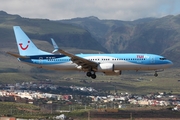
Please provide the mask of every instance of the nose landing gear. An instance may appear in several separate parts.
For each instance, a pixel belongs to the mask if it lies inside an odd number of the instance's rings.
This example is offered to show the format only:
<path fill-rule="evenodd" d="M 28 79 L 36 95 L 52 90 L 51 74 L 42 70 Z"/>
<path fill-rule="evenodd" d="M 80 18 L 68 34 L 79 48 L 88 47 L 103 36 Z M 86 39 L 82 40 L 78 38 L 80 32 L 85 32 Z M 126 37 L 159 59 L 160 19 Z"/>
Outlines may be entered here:
<path fill-rule="evenodd" d="M 154 76 L 157 77 L 158 75 L 157 71 L 156 73 L 155 71 Z"/>
<path fill-rule="evenodd" d="M 159 70 L 155 70 L 154 76 L 157 77 L 158 75 L 157 71 L 158 72 L 161 72 L 165 70 L 163 69 L 157 69 Z"/>

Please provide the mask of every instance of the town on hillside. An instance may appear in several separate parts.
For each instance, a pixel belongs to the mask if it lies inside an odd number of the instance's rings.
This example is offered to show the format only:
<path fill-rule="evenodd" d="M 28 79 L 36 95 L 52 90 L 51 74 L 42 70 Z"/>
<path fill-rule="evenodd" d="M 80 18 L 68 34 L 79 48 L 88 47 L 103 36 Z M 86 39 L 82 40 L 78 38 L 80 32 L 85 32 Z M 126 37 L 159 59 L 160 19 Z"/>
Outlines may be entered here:
<path fill-rule="evenodd" d="M 153 107 L 158 106 L 164 107 L 171 106 L 171 110 L 176 111 L 180 111 L 180 95 L 176 95 L 171 93 L 161 92 L 153 93 L 145 95 L 137 95 L 129 93 L 105 93 L 101 91 L 95 90 L 95 89 L 91 87 L 69 86 L 64 86 L 54 85 L 50 82 L 45 81 L 47 82 L 25 82 L 21 83 L 11 84 L 0 85 L 0 101 L 5 102 L 12 102 L 32 104 L 41 107 L 41 110 L 45 112 L 64 111 L 68 111 L 68 112 L 79 109 L 123 109 L 128 108 L 133 106 L 138 107 L 149 106 Z M 77 107 L 77 106 L 81 106 L 82 107 Z"/>

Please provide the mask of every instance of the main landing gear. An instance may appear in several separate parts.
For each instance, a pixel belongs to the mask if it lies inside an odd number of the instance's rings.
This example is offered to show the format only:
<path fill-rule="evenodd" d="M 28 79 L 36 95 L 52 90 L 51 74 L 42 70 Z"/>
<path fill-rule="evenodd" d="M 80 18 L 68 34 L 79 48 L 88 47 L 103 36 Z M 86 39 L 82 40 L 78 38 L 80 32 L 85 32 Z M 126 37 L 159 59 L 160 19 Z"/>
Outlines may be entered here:
<path fill-rule="evenodd" d="M 96 75 L 94 71 L 89 72 L 91 71 L 87 72 L 86 74 L 87 76 L 92 78 L 93 79 L 97 78 L 96 77 Z"/>

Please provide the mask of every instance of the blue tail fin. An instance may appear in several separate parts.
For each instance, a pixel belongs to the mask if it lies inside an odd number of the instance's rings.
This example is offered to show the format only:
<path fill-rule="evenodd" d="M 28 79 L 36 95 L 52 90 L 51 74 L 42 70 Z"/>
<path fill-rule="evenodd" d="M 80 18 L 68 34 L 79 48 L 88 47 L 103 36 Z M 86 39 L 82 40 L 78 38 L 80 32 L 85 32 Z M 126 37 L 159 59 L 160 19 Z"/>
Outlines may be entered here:
<path fill-rule="evenodd" d="M 18 46 L 19 54 L 23 56 L 39 55 L 43 55 L 52 54 L 47 52 L 46 52 L 39 49 L 38 49 L 35 45 L 23 31 L 19 26 L 14 26 L 13 29 L 14 29 L 14 33 L 16 38 L 17 46 Z"/>

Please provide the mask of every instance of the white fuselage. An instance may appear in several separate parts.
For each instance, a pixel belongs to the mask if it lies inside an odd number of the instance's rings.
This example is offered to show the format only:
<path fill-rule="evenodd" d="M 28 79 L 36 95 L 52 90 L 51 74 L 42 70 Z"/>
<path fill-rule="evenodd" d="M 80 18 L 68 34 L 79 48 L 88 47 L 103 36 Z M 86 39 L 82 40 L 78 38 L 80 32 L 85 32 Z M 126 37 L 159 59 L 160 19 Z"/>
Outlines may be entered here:
<path fill-rule="evenodd" d="M 172 62 L 163 58 L 162 56 L 151 54 L 79 54 L 76 56 L 82 57 L 88 60 L 99 63 L 99 64 L 110 63 L 114 65 L 114 70 L 155 70 L 164 69 L 170 67 L 172 64 Z M 27 59 L 19 59 L 19 60 L 28 64 L 34 66 L 47 69 L 56 70 L 81 70 L 81 67 L 71 61 L 69 57 L 62 55 L 51 55 L 47 56 L 38 56 Z M 94 70 L 97 72 L 98 72 L 98 70 Z M 104 72 L 106 72 L 107 71 L 103 71 Z M 83 70 L 86 71 L 88 70 Z M 102 72 L 102 70 L 100 71 L 101 72 Z"/>

